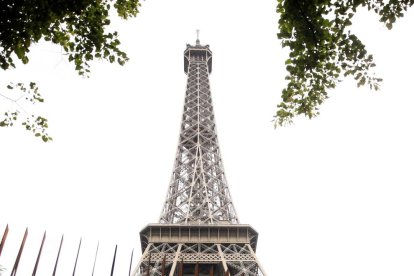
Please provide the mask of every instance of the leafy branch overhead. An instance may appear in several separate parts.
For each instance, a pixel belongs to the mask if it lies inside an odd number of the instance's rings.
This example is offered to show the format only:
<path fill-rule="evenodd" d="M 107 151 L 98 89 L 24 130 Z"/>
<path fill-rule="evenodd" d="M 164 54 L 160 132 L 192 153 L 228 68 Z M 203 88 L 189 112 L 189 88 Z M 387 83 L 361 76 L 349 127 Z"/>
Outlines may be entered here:
<path fill-rule="evenodd" d="M 414 0 L 391 0 L 387 1 L 377 0 L 278 0 L 277 11 L 280 15 L 278 38 L 282 41 L 282 46 L 290 49 L 289 57 L 285 62 L 288 73 L 286 77 L 287 85 L 282 92 L 282 101 L 279 105 L 275 117 L 275 125 L 284 125 L 290 123 L 295 116 L 303 114 L 310 119 L 319 114 L 319 107 L 328 97 L 328 90 L 335 88 L 341 77 L 352 76 L 356 81 L 358 86 L 369 85 L 370 89 L 378 90 L 382 79 L 375 76 L 372 69 L 375 65 L 373 56 L 368 53 L 364 45 L 356 35 L 351 32 L 352 18 L 359 7 L 367 8 L 380 16 L 380 22 L 384 22 L 387 28 L 391 29 L 397 18 L 402 17 L 405 11 L 414 4 Z"/>
<path fill-rule="evenodd" d="M 26 0 L 20 1 L 6 0 L 1 2 L 0 15 L 0 68 L 5 69 L 15 66 L 15 58 L 20 59 L 25 65 L 29 60 L 28 54 L 31 45 L 42 39 L 62 46 L 68 56 L 68 60 L 74 63 L 76 70 L 82 75 L 89 72 L 89 62 L 95 58 L 102 58 L 112 63 L 116 61 L 122 65 L 128 60 L 126 53 L 119 49 L 120 42 L 116 31 L 112 32 L 107 31 L 106 27 L 110 25 L 109 13 L 111 8 L 115 8 L 119 16 L 125 19 L 138 15 L 139 0 L 119 0 L 115 1 L 105 0 L 98 1 L 94 0 Z"/>
<path fill-rule="evenodd" d="M 24 65 L 29 62 L 28 54 L 32 45 L 43 39 L 62 46 L 69 62 L 73 63 L 77 72 L 81 75 L 88 74 L 90 66 L 89 62 L 96 58 L 106 60 L 112 63 L 116 62 L 122 65 L 128 60 L 127 54 L 119 48 L 120 42 L 116 31 L 111 32 L 106 29 L 110 24 L 110 10 L 114 9 L 121 18 L 125 19 L 136 16 L 140 5 L 139 0 L 23 0 L 19 1 L 11 0 L 3 0 L 0 4 L 0 67 L 4 70 L 16 67 L 16 60 L 20 60 Z M 47 127 L 47 120 L 40 116 L 36 116 L 32 114 L 22 124 L 45 142 L 52 139 L 44 132 Z M 21 103 L 0 92 L 0 101 L 8 100 L 13 102 L 16 109 L 4 112 L 4 117 L 0 123 L 0 127 L 12 126 L 18 118 L 21 111 Z M 34 82 L 30 84 L 30 88 L 26 89 L 24 85 L 20 83 L 16 86 L 8 86 L 9 89 L 19 88 L 26 93 L 30 92 L 28 97 L 34 101 L 40 101 L 41 97 Z"/>
<path fill-rule="evenodd" d="M 11 84 L 7 85 L 7 89 L 9 90 L 11 95 L 7 96 L 3 94 L 0 94 L 2 99 L 10 102 L 11 109 L 4 112 L 4 114 L 0 115 L 0 127 L 9 127 L 18 122 L 27 130 L 33 133 L 36 137 L 40 137 L 45 142 L 51 141 L 52 139 L 46 131 L 48 127 L 48 123 L 46 118 L 27 112 L 24 103 L 30 103 L 33 105 L 36 103 L 43 103 L 44 101 L 38 90 L 36 84 L 32 82 L 27 88 L 22 82 L 15 85 Z"/>

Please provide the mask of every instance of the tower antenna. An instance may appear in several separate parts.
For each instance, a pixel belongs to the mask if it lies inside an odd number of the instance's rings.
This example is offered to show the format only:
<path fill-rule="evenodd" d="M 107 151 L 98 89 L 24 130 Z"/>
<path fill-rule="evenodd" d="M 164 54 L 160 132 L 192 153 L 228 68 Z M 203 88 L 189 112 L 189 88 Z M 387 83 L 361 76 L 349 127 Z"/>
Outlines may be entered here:
<path fill-rule="evenodd" d="M 199 34 L 200 30 L 197 29 L 196 31 L 197 35 L 196 45 L 200 45 Z"/>

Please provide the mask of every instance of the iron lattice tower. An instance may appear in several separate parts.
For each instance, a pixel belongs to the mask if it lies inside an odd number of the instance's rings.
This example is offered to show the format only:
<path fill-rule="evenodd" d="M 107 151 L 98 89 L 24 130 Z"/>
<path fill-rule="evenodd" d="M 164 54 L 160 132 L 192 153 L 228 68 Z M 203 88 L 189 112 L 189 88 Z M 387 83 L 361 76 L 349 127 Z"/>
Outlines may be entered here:
<path fill-rule="evenodd" d="M 240 224 L 232 201 L 226 180 L 218 143 L 209 82 L 209 75 L 212 69 L 212 53 L 207 45 L 201 45 L 197 36 L 196 46 L 188 45 L 184 53 L 184 70 L 188 76 L 185 101 L 178 147 L 172 176 L 167 195 L 158 224 L 149 224 L 140 232 L 141 244 L 143 254 L 135 270 L 130 276 L 148 275 L 155 276 L 185 276 L 189 275 L 204 276 L 242 276 L 266 276 L 255 254 L 258 234 L 250 225 Z"/>

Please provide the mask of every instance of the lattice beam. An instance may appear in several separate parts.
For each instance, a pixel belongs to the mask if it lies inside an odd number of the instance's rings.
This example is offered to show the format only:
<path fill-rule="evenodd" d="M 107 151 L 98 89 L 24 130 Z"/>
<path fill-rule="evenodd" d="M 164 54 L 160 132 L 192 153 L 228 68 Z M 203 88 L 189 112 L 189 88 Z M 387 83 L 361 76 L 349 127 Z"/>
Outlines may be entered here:
<path fill-rule="evenodd" d="M 160 223 L 186 223 L 209 224 L 226 223 L 235 224 L 239 222 L 235 211 L 226 180 L 217 137 L 209 81 L 209 64 L 211 56 L 210 50 L 206 47 L 198 45 L 189 50 L 190 53 L 187 58 L 188 77 L 186 95 L 182 120 L 180 136 L 173 172 L 163 210 L 160 219 Z"/>

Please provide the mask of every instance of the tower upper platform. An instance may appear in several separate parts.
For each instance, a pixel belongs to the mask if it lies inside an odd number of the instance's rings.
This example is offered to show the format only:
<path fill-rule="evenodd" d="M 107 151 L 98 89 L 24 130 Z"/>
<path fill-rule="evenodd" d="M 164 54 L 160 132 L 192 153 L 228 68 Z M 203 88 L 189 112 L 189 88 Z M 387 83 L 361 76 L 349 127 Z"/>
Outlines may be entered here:
<path fill-rule="evenodd" d="M 187 44 L 187 48 L 184 52 L 184 70 L 186 74 L 188 73 L 188 69 L 190 60 L 195 61 L 199 60 L 202 61 L 207 61 L 208 71 L 210 74 L 212 70 L 212 53 L 210 49 L 209 50 L 209 45 L 201 45 L 198 39 L 197 38 L 196 45 L 192 46 L 194 45 Z"/>

